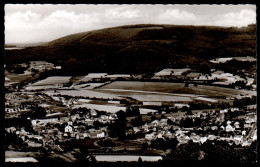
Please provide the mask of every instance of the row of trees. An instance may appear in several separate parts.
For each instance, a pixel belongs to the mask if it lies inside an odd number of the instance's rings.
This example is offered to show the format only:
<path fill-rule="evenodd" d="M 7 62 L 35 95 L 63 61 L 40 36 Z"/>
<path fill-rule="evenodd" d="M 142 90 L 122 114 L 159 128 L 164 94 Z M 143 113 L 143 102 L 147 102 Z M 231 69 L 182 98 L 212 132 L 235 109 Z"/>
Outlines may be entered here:
<path fill-rule="evenodd" d="M 256 96 L 251 96 L 253 97 L 245 97 L 241 99 L 235 99 L 233 103 L 233 106 L 236 107 L 241 108 L 245 106 L 250 105 L 256 104 Z"/>

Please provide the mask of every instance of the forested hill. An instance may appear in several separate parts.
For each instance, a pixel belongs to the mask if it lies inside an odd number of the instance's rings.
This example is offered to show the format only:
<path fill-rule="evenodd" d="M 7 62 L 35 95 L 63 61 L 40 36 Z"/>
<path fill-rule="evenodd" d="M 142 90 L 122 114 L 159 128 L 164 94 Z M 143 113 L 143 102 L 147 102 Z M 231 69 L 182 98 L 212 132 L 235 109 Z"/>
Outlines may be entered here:
<path fill-rule="evenodd" d="M 166 67 L 179 68 L 188 66 L 193 68 L 202 63 L 210 65 L 209 59 L 221 57 L 250 56 L 256 57 L 256 25 L 253 24 L 246 27 L 239 28 L 231 27 L 197 26 L 158 25 L 140 25 L 122 26 L 74 34 L 34 47 L 28 47 L 24 49 L 16 50 L 5 50 L 5 64 L 11 64 L 34 60 L 43 60 L 62 65 L 65 73 L 70 74 L 85 74 L 89 72 L 127 73 L 141 73 L 154 72 Z"/>

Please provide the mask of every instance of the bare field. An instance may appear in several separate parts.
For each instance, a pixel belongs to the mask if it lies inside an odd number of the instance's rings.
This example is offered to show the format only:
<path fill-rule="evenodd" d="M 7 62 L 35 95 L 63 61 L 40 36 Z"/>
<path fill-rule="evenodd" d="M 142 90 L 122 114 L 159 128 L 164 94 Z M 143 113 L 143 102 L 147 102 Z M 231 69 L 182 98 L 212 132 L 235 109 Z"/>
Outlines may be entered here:
<path fill-rule="evenodd" d="M 99 88 L 98 90 L 111 89 L 133 90 L 149 91 L 167 93 L 183 94 L 200 95 L 209 97 L 213 98 L 220 97 L 237 97 L 241 95 L 239 94 L 246 95 L 256 95 L 256 92 L 254 91 L 239 90 L 214 86 L 199 85 L 196 87 L 192 85 L 188 87 L 184 87 L 184 83 L 175 83 L 155 82 L 148 82 L 128 81 L 117 81 Z"/>
<path fill-rule="evenodd" d="M 74 97 L 83 97 L 96 98 L 113 99 L 113 98 L 117 99 L 121 99 L 120 97 L 114 94 L 103 93 L 90 90 L 57 90 L 56 92 L 50 91 L 46 91 L 45 90 L 46 94 L 51 95 L 55 95 L 59 94 L 62 95 L 66 95 Z"/>
<path fill-rule="evenodd" d="M 130 97 L 140 101 L 183 101 L 188 102 L 186 101 L 191 101 L 191 99 L 192 98 L 188 97 L 190 95 L 184 96 L 186 95 L 179 95 L 167 93 L 155 92 L 146 91 L 142 91 L 126 90 L 128 91 L 122 90 L 102 89 L 97 91 L 110 94 L 115 94 L 119 96 L 126 97 Z"/>

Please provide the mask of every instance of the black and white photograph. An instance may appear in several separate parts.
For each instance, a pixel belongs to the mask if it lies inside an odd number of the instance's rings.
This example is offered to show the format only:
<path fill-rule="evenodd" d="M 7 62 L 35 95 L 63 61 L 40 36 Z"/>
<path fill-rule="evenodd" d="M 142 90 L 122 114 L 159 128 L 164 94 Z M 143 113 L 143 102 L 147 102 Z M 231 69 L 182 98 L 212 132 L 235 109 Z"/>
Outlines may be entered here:
<path fill-rule="evenodd" d="M 89 166 L 96 165 L 109 166 L 158 166 L 190 163 L 217 164 L 257 164 L 257 77 L 256 25 L 257 9 L 256 4 L 60 4 L 8 4 L 4 4 L 4 53 L 3 57 L 4 81 L 4 148 L 5 164 L 24 164 L 57 163 Z"/>

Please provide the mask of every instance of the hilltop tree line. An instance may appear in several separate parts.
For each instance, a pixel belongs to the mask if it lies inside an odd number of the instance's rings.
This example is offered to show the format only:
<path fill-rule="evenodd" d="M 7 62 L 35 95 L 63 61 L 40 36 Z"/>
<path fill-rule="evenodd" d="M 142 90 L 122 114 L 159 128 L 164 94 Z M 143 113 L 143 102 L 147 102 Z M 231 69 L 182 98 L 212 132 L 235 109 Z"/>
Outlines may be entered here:
<path fill-rule="evenodd" d="M 72 74 L 83 75 L 92 72 L 125 73 L 132 74 L 155 72 L 167 67 L 171 68 L 184 67 L 189 66 L 196 69 L 201 72 L 206 73 L 210 73 L 208 66 L 212 67 L 212 64 L 208 63 L 208 59 L 230 56 L 228 57 L 241 56 L 251 56 L 255 57 L 256 53 L 256 38 L 255 31 L 256 25 L 252 25 L 242 28 L 227 28 L 199 26 L 178 26 L 156 25 L 163 28 L 157 29 L 147 29 L 144 24 L 139 27 L 145 26 L 135 36 L 125 39 L 115 32 L 124 32 L 124 29 L 135 31 L 134 27 L 117 27 L 113 28 L 113 33 L 108 29 L 101 30 L 95 33 L 93 32 L 89 37 L 82 40 L 86 33 L 77 34 L 68 36 L 49 43 L 49 45 L 34 47 L 18 50 L 5 50 L 5 64 L 10 64 L 21 63 L 26 61 L 43 60 L 64 66 L 61 73 L 68 75 L 74 75 Z M 230 62 L 226 65 L 220 68 L 235 72 L 241 66 L 235 62 Z M 198 67 L 195 65 L 204 63 Z M 234 66 L 234 68 L 227 69 Z"/>

